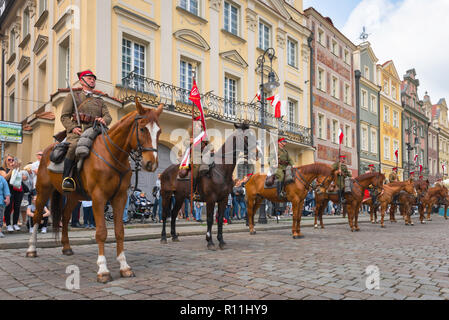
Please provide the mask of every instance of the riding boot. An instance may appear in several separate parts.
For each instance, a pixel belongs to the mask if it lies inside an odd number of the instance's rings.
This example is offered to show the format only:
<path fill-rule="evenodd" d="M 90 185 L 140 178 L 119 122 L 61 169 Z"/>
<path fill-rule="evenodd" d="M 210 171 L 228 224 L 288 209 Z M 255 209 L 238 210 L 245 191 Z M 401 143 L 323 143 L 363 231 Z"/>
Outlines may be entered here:
<path fill-rule="evenodd" d="M 346 204 L 345 193 L 344 191 L 340 191 L 341 199 L 342 199 L 341 202 L 342 204 Z"/>
<path fill-rule="evenodd" d="M 76 190 L 76 184 L 74 180 L 70 175 L 72 169 L 75 163 L 75 160 L 67 159 L 67 157 L 64 161 L 63 178 L 62 186 L 62 190 L 65 192 L 72 192 Z"/>
<path fill-rule="evenodd" d="M 278 198 L 283 198 L 285 197 L 285 193 L 283 189 L 284 185 L 282 181 L 277 181 L 277 194 Z"/>

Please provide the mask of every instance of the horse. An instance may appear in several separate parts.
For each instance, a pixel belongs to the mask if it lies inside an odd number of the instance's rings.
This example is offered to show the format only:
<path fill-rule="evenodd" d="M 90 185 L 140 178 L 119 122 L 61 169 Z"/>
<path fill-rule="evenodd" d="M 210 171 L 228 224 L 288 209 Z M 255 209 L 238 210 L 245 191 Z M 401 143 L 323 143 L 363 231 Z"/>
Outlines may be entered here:
<path fill-rule="evenodd" d="M 385 178 L 384 174 L 377 172 L 372 172 L 361 175 L 353 179 L 354 183 L 351 192 L 346 194 L 345 197 L 347 202 L 344 206 L 345 210 L 348 214 L 348 220 L 351 231 L 359 231 L 358 222 L 358 212 L 364 196 L 364 192 L 371 184 L 377 189 L 381 189 L 383 185 Z M 335 194 L 321 193 L 316 196 L 315 223 L 315 228 L 317 228 L 317 218 L 319 218 L 322 230 L 324 227 L 322 216 L 325 208 L 329 200 L 335 202 L 339 202 L 339 195 Z"/>
<path fill-rule="evenodd" d="M 207 231 L 206 236 L 207 248 L 211 250 L 215 250 L 215 245 L 212 239 L 212 228 L 215 204 L 218 203 L 217 238 L 219 242 L 219 248 L 224 249 L 226 243 L 223 239 L 223 217 L 229 195 L 234 185 L 232 177 L 239 155 L 243 152 L 248 156 L 248 160 L 258 159 L 259 153 L 258 145 L 254 131 L 249 129 L 249 125 L 246 124 L 236 125 L 235 126 L 237 130 L 229 137 L 218 151 L 214 155 L 215 163 L 210 170 L 208 175 L 200 177 L 198 184 L 200 197 L 202 202 L 206 202 L 207 214 Z M 161 175 L 162 219 L 161 243 L 167 243 L 166 230 L 166 220 L 169 215 L 171 216 L 171 235 L 172 241 L 180 241 L 176 232 L 176 217 L 183 203 L 184 199 L 190 196 L 191 183 L 189 179 L 178 180 L 179 165 L 175 164 L 168 167 Z M 171 198 L 173 194 L 175 201 L 171 209 Z"/>
<path fill-rule="evenodd" d="M 384 217 L 388 206 L 392 201 L 394 196 L 403 190 L 416 197 L 417 195 L 412 178 L 410 180 L 399 182 L 398 181 L 392 182 L 383 186 L 384 192 L 378 196 L 378 200 L 380 204 L 381 214 L 381 227 L 385 229 L 384 221 Z M 374 213 L 372 209 L 370 212 L 370 218 L 372 222 Z"/>
<path fill-rule="evenodd" d="M 127 263 L 124 251 L 124 236 L 123 213 L 127 198 L 127 190 L 130 184 L 132 173 L 129 162 L 130 152 L 136 152 L 144 170 L 152 172 L 156 170 L 158 163 L 157 147 L 161 131 L 158 121 L 159 117 L 163 110 L 163 103 L 156 109 L 143 108 L 136 97 L 135 104 L 136 110 L 131 112 L 122 118 L 107 131 L 96 137 L 91 148 L 91 152 L 84 160 L 84 164 L 78 178 L 79 185 L 84 192 L 79 190 L 69 193 L 63 193 L 61 186 L 62 182 L 62 174 L 53 172 L 47 169 L 50 162 L 50 155 L 55 143 L 46 148 L 38 169 L 36 187 L 37 191 L 36 212 L 33 218 L 34 226 L 26 256 L 31 257 L 37 257 L 36 245 L 38 225 L 42 218 L 43 209 L 51 195 L 51 212 L 53 219 L 53 231 L 57 240 L 60 226 L 62 220 L 62 235 L 61 242 L 63 246 L 62 253 L 69 256 L 74 254 L 69 244 L 68 231 L 68 224 L 71 217 L 71 213 L 79 201 L 92 199 L 94 216 L 96 224 L 96 241 L 99 247 L 97 264 L 99 268 L 97 274 L 97 282 L 106 283 L 113 280 L 107 266 L 103 248 L 107 237 L 107 231 L 104 214 L 104 208 L 107 201 L 111 201 L 114 214 L 114 228 L 117 245 L 117 259 L 120 264 L 120 277 L 134 277 L 135 275 L 131 268 Z M 66 198 L 66 203 L 63 209 L 63 194 Z"/>
<path fill-rule="evenodd" d="M 438 205 L 443 204 L 445 207 L 445 219 L 447 219 L 446 212 L 447 206 L 449 202 L 449 196 L 447 187 L 439 184 L 434 187 L 430 188 L 429 189 L 426 195 L 423 199 L 423 205 L 426 209 L 427 213 L 427 221 L 432 221 L 430 214 L 432 209 L 434 205 Z M 425 223 L 424 218 L 424 211 L 420 217 L 421 223 Z"/>
<path fill-rule="evenodd" d="M 332 181 L 333 183 L 336 178 L 336 170 L 329 165 L 322 163 L 315 163 L 311 164 L 292 168 L 292 174 L 294 177 L 294 182 L 285 186 L 286 198 L 282 199 L 278 198 L 276 188 L 272 188 L 266 189 L 264 185 L 267 175 L 258 173 L 253 175 L 245 185 L 246 192 L 248 223 L 251 236 L 257 233 L 254 228 L 254 216 L 256 211 L 260 206 L 263 198 L 273 202 L 286 202 L 288 201 L 292 203 L 293 220 L 292 225 L 292 233 L 293 239 L 298 239 L 303 237 L 300 231 L 301 211 L 303 207 L 304 200 L 311 186 L 312 181 L 317 179 L 318 187 L 327 189 Z"/>
<path fill-rule="evenodd" d="M 424 216 L 424 208 L 422 200 L 425 196 L 428 190 L 430 184 L 428 180 L 417 180 L 413 182 L 417 193 L 417 197 L 414 197 L 410 194 L 404 191 L 400 192 L 398 197 L 400 212 L 404 219 L 405 225 L 409 225 L 413 226 L 414 224 L 411 218 L 412 210 L 411 210 L 413 205 L 417 205 L 420 216 Z M 390 206 L 390 222 L 396 222 L 395 213 L 398 205 L 394 202 Z"/>

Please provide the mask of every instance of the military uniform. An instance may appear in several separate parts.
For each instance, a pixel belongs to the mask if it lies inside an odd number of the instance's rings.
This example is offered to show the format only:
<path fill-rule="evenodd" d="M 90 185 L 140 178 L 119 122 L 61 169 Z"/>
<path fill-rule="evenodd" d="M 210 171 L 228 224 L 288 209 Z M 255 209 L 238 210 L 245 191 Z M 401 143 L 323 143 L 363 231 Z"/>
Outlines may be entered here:
<path fill-rule="evenodd" d="M 276 170 L 275 174 L 276 178 L 280 181 L 284 181 L 284 173 L 288 166 L 293 166 L 293 161 L 289 155 L 287 150 L 285 148 L 283 149 L 279 149 L 278 164 L 277 170 Z"/>
<path fill-rule="evenodd" d="M 340 175 L 338 175 L 336 183 L 338 187 L 340 190 L 344 190 L 344 181 L 346 177 L 352 177 L 352 175 L 350 171 L 348 169 L 346 165 L 346 164 L 341 163 L 341 165 L 337 160 L 332 166 L 333 170 L 338 170 L 340 164 L 342 174 Z"/>
<path fill-rule="evenodd" d="M 396 171 L 395 173 L 394 171 L 390 173 L 389 176 L 389 180 L 390 182 L 399 181 Z"/>

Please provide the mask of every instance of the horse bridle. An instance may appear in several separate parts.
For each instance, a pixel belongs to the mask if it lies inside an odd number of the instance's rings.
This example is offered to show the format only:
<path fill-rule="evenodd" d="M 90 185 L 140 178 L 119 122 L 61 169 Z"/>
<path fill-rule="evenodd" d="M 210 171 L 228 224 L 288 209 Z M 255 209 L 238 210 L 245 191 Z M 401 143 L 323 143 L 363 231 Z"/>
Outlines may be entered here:
<path fill-rule="evenodd" d="M 298 168 L 293 168 L 295 173 L 295 178 L 299 181 L 305 186 L 307 190 L 311 189 L 314 191 L 319 188 L 324 186 L 325 183 L 330 176 L 326 176 L 326 178 L 318 185 L 312 185 L 312 183 L 308 183 Z"/>

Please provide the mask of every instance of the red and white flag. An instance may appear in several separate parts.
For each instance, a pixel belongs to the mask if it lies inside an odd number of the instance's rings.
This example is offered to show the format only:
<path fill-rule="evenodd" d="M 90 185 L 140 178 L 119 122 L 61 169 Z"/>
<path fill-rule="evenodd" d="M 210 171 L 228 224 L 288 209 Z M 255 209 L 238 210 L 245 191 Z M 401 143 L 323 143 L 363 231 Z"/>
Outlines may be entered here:
<path fill-rule="evenodd" d="M 340 127 L 338 133 L 339 140 L 339 144 L 341 145 L 343 141 L 344 136 L 343 131 Z"/>
<path fill-rule="evenodd" d="M 257 97 L 258 101 L 261 101 L 261 95 L 260 90 L 258 91 L 257 92 L 255 97 Z"/>
<path fill-rule="evenodd" d="M 396 150 L 395 153 L 396 159 L 398 159 L 398 150 Z"/>
<path fill-rule="evenodd" d="M 206 132 L 206 127 L 203 109 L 201 105 L 201 99 L 198 88 L 196 84 L 196 82 L 194 79 L 193 84 L 189 97 L 189 101 L 190 100 L 198 107 L 200 114 L 201 115 L 194 119 L 196 121 L 200 120 L 203 128 L 204 132 Z"/>
<path fill-rule="evenodd" d="M 421 173 L 423 168 L 422 165 L 419 165 L 420 171 L 420 175 Z"/>
<path fill-rule="evenodd" d="M 271 102 L 270 103 L 273 107 L 274 105 L 275 110 L 274 114 L 275 118 L 280 118 L 286 115 L 287 103 L 287 101 L 283 100 L 280 99 L 280 95 L 278 94 L 275 95 L 268 98 L 266 99 Z"/>
<path fill-rule="evenodd" d="M 418 154 L 416 154 L 414 158 L 414 162 L 416 165 L 416 162 L 418 158 Z"/>

